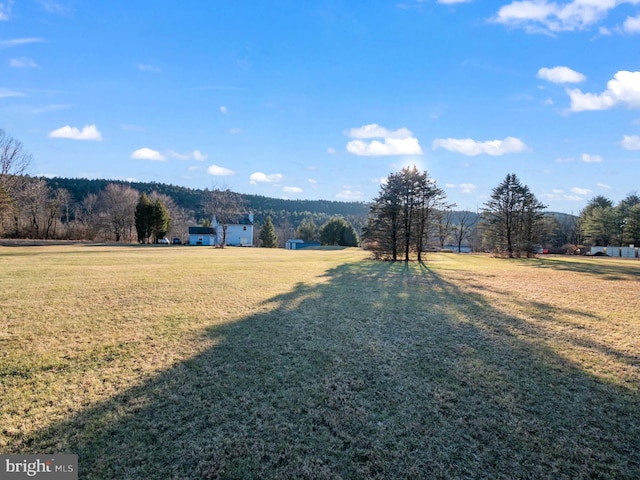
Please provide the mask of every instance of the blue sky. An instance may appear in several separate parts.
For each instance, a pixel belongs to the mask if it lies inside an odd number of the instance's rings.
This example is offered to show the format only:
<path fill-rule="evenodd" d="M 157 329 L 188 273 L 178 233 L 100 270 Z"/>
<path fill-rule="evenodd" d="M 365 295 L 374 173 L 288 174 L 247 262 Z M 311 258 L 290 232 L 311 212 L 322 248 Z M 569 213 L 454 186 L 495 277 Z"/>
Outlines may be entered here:
<path fill-rule="evenodd" d="M 379 192 L 381 179 L 409 164 L 428 171 L 458 208 L 477 210 L 507 173 L 515 173 L 550 210 L 577 214 L 595 194 L 618 201 L 640 187 L 640 0 L 507 1 L 413 0 L 270 0 L 150 1 L 0 0 L 0 128 L 20 140 L 33 155 L 31 175 L 156 181 L 196 188 L 228 187 L 235 191 L 281 198 L 369 201 Z"/>

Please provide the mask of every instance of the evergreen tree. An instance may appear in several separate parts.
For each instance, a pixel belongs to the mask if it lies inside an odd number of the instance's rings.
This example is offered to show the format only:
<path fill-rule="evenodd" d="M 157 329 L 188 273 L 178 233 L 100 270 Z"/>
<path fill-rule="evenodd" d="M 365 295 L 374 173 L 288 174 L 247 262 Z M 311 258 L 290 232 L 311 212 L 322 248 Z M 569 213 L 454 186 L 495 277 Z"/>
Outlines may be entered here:
<path fill-rule="evenodd" d="M 400 230 L 402 221 L 401 180 L 399 173 L 392 173 L 387 177 L 386 181 L 382 186 L 379 195 L 375 198 L 371 207 L 367 226 L 364 232 L 364 236 L 368 243 L 368 247 L 373 251 L 376 257 L 383 258 L 390 256 L 392 261 L 396 261 L 398 257 L 400 241 Z"/>
<path fill-rule="evenodd" d="M 494 252 L 505 252 L 509 257 L 518 256 L 524 253 L 528 256 L 535 252 L 535 242 L 539 239 L 541 223 L 545 206 L 539 202 L 526 185 L 522 185 L 516 174 L 508 174 L 503 181 L 493 189 L 490 199 L 485 203 L 485 207 L 482 213 L 483 224 L 490 247 Z"/>
<path fill-rule="evenodd" d="M 600 246 L 605 246 L 611 244 L 615 234 L 618 230 L 619 226 L 619 222 L 612 201 L 603 196 L 599 195 L 591 199 L 586 206 L 581 212 L 579 218 L 579 224 L 583 239 L 586 244 Z"/>
<path fill-rule="evenodd" d="M 278 239 L 276 235 L 274 227 L 270 217 L 267 217 L 265 222 L 259 234 L 259 238 L 262 242 L 262 246 L 266 248 L 276 248 L 278 245 Z"/>
<path fill-rule="evenodd" d="M 296 230 L 296 237 L 306 242 L 317 241 L 319 234 L 318 228 L 314 222 L 308 218 L 304 218 Z"/>
<path fill-rule="evenodd" d="M 342 246 L 358 246 L 359 242 L 358 236 L 353 226 L 341 217 L 333 217 L 320 228 L 320 240 L 323 245 L 329 245 L 333 246 L 337 245 Z"/>
<path fill-rule="evenodd" d="M 135 213 L 135 225 L 137 232 L 137 238 L 140 243 L 148 243 L 151 236 L 153 228 L 153 206 L 147 195 L 144 193 L 140 196 Z"/>
<path fill-rule="evenodd" d="M 446 197 L 443 191 L 437 187 L 436 182 L 428 176 L 427 172 L 419 172 L 415 166 L 403 168 L 400 172 L 390 174 L 381 188 L 380 192 L 371 205 L 368 222 L 364 235 L 368 247 L 377 258 L 389 258 L 395 262 L 400 255 L 404 255 L 404 260 L 409 261 L 412 252 L 417 252 L 418 261 L 422 259 L 422 252 L 435 218 L 434 214 L 437 210 L 445 207 L 444 202 Z"/>
<path fill-rule="evenodd" d="M 358 234 L 352 224 L 346 221 L 346 226 L 342 232 L 341 241 L 340 245 L 345 246 L 351 247 L 355 247 L 359 246 L 360 242 Z"/>
<path fill-rule="evenodd" d="M 640 198 L 636 192 L 632 192 L 625 197 L 616 207 L 617 224 L 619 227 L 619 242 L 621 246 L 631 244 L 637 245 L 640 241 Z"/>
<path fill-rule="evenodd" d="M 170 229 L 171 220 L 165 205 L 160 199 L 156 199 L 152 205 L 152 233 L 154 238 L 154 242 L 157 243 L 159 239 L 166 236 Z"/>

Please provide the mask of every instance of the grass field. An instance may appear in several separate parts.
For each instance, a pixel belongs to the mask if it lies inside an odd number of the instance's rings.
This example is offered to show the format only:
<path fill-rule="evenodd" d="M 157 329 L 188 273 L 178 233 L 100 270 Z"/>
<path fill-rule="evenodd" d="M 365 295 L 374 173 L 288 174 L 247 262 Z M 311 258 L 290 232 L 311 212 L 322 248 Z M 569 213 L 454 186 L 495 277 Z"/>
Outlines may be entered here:
<path fill-rule="evenodd" d="M 548 258 L 512 261 L 473 255 L 429 254 L 426 264 L 375 263 L 359 250 L 297 251 L 256 249 L 77 245 L 36 247 L 0 247 L 0 453 L 78 453 L 81 479 L 291 478 L 332 479 L 487 478 L 640 479 L 640 262 L 605 258 Z"/>

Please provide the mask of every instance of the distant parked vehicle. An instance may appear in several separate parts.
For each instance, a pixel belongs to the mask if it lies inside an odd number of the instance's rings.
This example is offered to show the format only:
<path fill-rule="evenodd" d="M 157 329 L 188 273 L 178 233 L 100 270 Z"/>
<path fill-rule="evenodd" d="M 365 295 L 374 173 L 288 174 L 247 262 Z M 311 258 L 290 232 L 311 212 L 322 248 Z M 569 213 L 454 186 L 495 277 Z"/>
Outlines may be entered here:
<path fill-rule="evenodd" d="M 169 239 L 165 237 L 163 238 L 162 238 L 158 240 L 158 244 L 170 244 L 169 240 L 167 240 Z"/>
<path fill-rule="evenodd" d="M 173 238 L 172 243 L 174 244 L 178 244 L 176 245 L 182 244 L 182 243 L 180 238 Z"/>

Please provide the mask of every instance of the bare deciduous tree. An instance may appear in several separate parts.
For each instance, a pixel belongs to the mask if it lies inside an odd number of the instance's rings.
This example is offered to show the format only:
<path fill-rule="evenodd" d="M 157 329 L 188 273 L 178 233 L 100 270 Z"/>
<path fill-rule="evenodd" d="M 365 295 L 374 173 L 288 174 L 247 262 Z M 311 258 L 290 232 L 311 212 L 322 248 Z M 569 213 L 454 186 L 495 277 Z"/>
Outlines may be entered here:
<path fill-rule="evenodd" d="M 454 225 L 452 230 L 453 236 L 458 248 L 459 253 L 461 250 L 461 244 L 470 237 L 477 222 L 477 215 L 469 211 L 461 211 L 458 215 L 458 221 L 456 225 Z"/>
<path fill-rule="evenodd" d="M 243 198 L 240 194 L 233 192 L 227 188 L 224 190 L 217 188 L 213 190 L 205 190 L 202 198 L 203 210 L 211 219 L 214 215 L 218 223 L 222 228 L 222 239 L 219 246 L 223 248 L 226 244 L 226 236 L 227 226 L 236 220 L 238 216 L 244 213 L 245 206 L 245 202 Z"/>
<path fill-rule="evenodd" d="M 25 184 L 22 190 L 17 203 L 17 208 L 20 213 L 19 215 L 27 222 L 24 228 L 27 237 L 36 239 L 45 238 L 46 225 L 48 220 L 47 207 L 47 202 L 51 191 L 44 180 L 32 180 Z"/>
<path fill-rule="evenodd" d="M 23 144 L 7 134 L 4 130 L 0 129 L 0 233 L 2 233 L 4 224 L 12 220 L 14 224 L 14 228 L 17 228 L 17 219 L 13 209 L 16 195 L 24 184 L 24 176 L 27 172 L 32 160 L 31 154 L 24 149 Z"/>
<path fill-rule="evenodd" d="M 103 190 L 98 194 L 98 203 L 101 217 L 105 220 L 104 226 L 107 232 L 114 237 L 116 241 L 126 240 L 130 241 L 134 239 L 135 221 L 135 210 L 139 199 L 139 195 L 138 191 L 128 186 L 114 183 L 111 183 Z"/>

